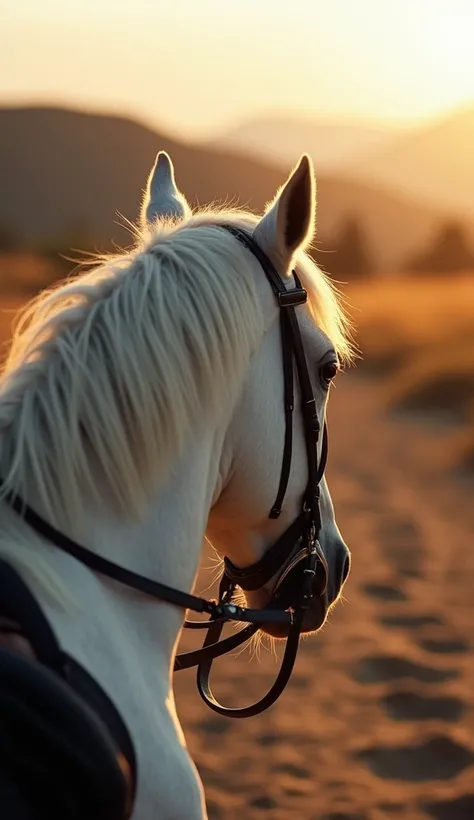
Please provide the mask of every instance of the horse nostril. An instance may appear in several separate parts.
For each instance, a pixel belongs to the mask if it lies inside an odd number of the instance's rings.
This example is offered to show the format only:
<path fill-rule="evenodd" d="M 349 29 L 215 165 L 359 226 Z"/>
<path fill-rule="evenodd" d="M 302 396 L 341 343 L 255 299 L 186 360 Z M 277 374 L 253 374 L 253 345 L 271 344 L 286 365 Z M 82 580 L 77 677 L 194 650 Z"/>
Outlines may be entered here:
<path fill-rule="evenodd" d="M 316 574 L 312 585 L 314 594 L 319 596 L 323 595 L 327 585 L 327 573 L 324 565 L 319 560 L 316 568 Z"/>
<path fill-rule="evenodd" d="M 351 561 L 350 560 L 350 554 L 346 547 L 346 555 L 345 555 L 342 568 L 341 585 L 345 582 L 349 574 Z"/>

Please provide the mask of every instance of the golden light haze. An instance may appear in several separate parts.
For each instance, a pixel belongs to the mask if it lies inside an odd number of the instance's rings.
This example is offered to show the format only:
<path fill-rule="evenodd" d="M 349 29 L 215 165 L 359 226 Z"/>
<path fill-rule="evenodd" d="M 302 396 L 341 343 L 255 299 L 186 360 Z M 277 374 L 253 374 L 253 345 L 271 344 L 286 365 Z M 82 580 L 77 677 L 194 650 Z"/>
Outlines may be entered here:
<path fill-rule="evenodd" d="M 129 114 L 188 138 L 211 136 L 245 118 L 286 111 L 313 117 L 378 119 L 403 122 L 420 120 L 474 100 L 474 2 L 468 0 L 248 0 L 81 0 L 2 0 L 0 7 L 0 104 L 23 103 L 54 103 Z"/>

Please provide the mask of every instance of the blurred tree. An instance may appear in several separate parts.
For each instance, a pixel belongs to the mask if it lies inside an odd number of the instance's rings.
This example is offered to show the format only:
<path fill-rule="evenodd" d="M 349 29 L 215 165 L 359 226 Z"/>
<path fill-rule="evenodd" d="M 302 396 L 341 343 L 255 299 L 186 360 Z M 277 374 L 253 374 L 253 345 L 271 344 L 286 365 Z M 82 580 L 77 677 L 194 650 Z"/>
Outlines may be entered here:
<path fill-rule="evenodd" d="M 358 218 L 351 216 L 343 220 L 335 237 L 324 249 L 330 252 L 317 257 L 331 274 L 344 280 L 353 280 L 365 278 L 372 275 L 374 267 L 372 257 L 364 230 Z"/>
<path fill-rule="evenodd" d="M 470 247 L 468 238 L 465 230 L 461 223 L 452 220 L 443 224 L 427 249 L 407 261 L 406 269 L 411 271 L 431 273 L 449 273 L 464 270 L 474 269 L 474 250 Z"/>

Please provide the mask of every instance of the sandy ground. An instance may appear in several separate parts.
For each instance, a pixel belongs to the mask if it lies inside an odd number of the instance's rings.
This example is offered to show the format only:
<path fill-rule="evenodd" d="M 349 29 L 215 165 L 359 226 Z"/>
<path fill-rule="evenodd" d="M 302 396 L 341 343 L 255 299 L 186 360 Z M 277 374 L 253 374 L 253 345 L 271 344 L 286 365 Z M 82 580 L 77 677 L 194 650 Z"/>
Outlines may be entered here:
<path fill-rule="evenodd" d="M 454 820 L 474 820 L 474 487 L 456 484 L 445 469 L 458 431 L 390 420 L 381 412 L 383 387 L 378 382 L 343 374 L 331 396 L 329 417 L 329 479 L 339 526 L 353 553 L 353 569 L 345 591 L 345 601 L 337 607 L 321 634 L 303 642 L 291 682 L 278 703 L 263 716 L 243 721 L 230 721 L 211 713 L 196 694 L 193 671 L 176 675 L 177 706 L 187 739 L 205 786 L 210 820 L 290 820 L 380 820 L 387 818 Z M 250 661 L 249 653 L 216 661 L 215 691 L 227 703 L 237 706 L 256 698 L 272 680 L 278 668 L 270 653 Z M 198 638 L 196 634 L 182 642 L 187 649 Z M 198 589 L 204 590 L 209 573 L 204 572 Z"/>

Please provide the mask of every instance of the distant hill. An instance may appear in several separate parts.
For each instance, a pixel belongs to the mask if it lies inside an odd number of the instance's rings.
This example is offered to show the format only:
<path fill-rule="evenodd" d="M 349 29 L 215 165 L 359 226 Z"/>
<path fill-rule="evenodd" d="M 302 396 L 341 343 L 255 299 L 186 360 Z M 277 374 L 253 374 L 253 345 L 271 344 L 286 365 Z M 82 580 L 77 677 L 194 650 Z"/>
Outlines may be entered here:
<path fill-rule="evenodd" d="M 354 179 L 365 182 L 369 181 L 389 187 L 397 193 L 411 194 L 430 202 L 433 206 L 449 209 L 473 220 L 474 216 L 474 107 L 458 110 L 446 117 L 407 135 L 401 135 L 391 143 L 365 153 L 363 157 L 359 156 L 346 170 Z"/>
<path fill-rule="evenodd" d="M 282 182 L 285 171 L 262 161 L 253 160 L 234 152 L 182 144 L 128 119 L 53 108 L 0 108 L 0 225 L 14 230 L 23 241 L 30 242 L 70 235 L 77 225 L 103 248 L 112 239 L 121 243 L 128 241 L 126 232 L 116 224 L 116 210 L 132 221 L 136 219 L 142 187 L 158 149 L 167 149 L 173 157 L 179 184 L 191 202 L 205 203 L 218 199 L 236 200 L 260 211 Z M 321 247 L 338 227 L 339 220 L 347 215 L 360 217 L 369 237 L 377 264 L 384 268 L 393 268 L 427 241 L 443 217 L 441 211 L 362 183 L 328 175 L 318 175 L 318 242 Z M 329 253 L 325 267 L 330 270 Z"/>
<path fill-rule="evenodd" d="M 294 162 L 294 157 L 300 153 L 307 152 L 312 156 L 318 173 L 341 172 L 347 164 L 351 165 L 359 155 L 366 156 L 368 149 L 377 150 L 391 143 L 398 135 L 399 129 L 362 123 L 322 121 L 292 116 L 281 116 L 256 119 L 245 122 L 220 137 L 215 144 L 221 147 L 240 150 L 248 155 L 264 159 L 270 158 L 275 161 L 286 165 Z"/>
<path fill-rule="evenodd" d="M 172 155 L 179 178 L 179 183 L 189 200 L 195 204 L 239 196 L 240 200 L 255 209 L 263 207 L 281 181 L 281 172 L 256 161 L 200 147 L 192 147 L 179 143 L 136 122 L 122 117 L 97 115 L 62 109 L 33 107 L 0 109 L 0 176 L 2 191 L 0 199 L 0 224 L 5 223 L 27 239 L 39 239 L 68 233 L 77 225 L 84 226 L 99 240 L 114 238 L 122 241 L 127 235 L 115 225 L 117 211 L 134 221 L 137 217 L 141 192 L 158 150 L 165 149 Z"/>

